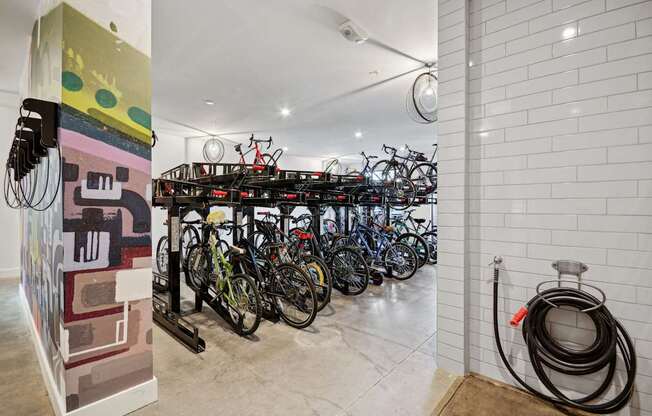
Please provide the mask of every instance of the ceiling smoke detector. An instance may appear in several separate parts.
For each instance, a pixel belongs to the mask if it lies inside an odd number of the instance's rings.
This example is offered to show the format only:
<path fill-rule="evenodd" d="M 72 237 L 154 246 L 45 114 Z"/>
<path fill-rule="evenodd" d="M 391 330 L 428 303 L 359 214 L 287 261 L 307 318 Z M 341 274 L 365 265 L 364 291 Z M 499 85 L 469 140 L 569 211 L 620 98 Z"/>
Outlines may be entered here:
<path fill-rule="evenodd" d="M 339 32 L 348 40 L 359 44 L 365 42 L 368 38 L 367 33 L 360 27 L 350 20 L 345 22 L 339 26 Z"/>

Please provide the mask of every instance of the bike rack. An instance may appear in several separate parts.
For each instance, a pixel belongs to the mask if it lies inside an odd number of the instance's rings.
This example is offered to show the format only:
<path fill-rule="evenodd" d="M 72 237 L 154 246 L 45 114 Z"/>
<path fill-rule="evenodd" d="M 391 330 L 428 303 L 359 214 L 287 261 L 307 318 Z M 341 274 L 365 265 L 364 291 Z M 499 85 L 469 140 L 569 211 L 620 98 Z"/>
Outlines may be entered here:
<path fill-rule="evenodd" d="M 164 274 L 153 272 L 153 287 L 155 294 L 153 304 L 153 318 L 160 326 L 192 351 L 198 353 L 205 350 L 205 342 L 199 335 L 199 330 L 184 317 L 202 311 L 204 302 L 226 321 L 232 323 L 227 310 L 204 289 L 195 292 L 194 308 L 190 311 L 181 311 L 181 290 L 180 247 L 182 218 L 189 212 L 196 212 L 205 220 L 212 206 L 232 207 L 233 211 L 233 222 L 237 226 L 233 231 L 233 241 L 240 240 L 240 228 L 245 224 L 247 237 L 254 232 L 255 207 L 278 207 L 282 214 L 289 214 L 298 206 L 306 206 L 313 215 L 316 225 L 321 223 L 320 207 L 327 206 L 335 208 L 337 221 L 342 222 L 346 234 L 350 231 L 350 207 L 355 206 L 390 208 L 382 192 L 382 184 L 374 183 L 362 175 L 338 175 L 318 171 L 280 170 L 274 165 L 264 166 L 244 165 L 236 163 L 194 163 L 179 165 L 162 173 L 160 178 L 152 180 L 152 206 L 167 209 L 168 269 Z M 432 202 L 434 196 L 417 194 L 414 205 Z M 280 228 L 287 234 L 290 225 L 285 217 L 281 217 Z M 280 317 L 267 315 L 265 319 L 275 321 Z M 314 230 L 318 238 L 321 231 L 318 225 Z"/>

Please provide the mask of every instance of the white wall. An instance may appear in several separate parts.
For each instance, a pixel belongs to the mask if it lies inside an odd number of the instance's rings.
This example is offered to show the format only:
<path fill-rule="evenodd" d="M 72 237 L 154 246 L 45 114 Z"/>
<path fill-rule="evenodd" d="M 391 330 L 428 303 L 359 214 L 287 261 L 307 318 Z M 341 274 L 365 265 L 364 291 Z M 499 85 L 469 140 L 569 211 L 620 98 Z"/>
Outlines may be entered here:
<path fill-rule="evenodd" d="M 508 315 L 533 296 L 535 284 L 556 275 L 550 261 L 569 257 L 590 265 L 584 279 L 606 290 L 608 307 L 635 339 L 638 359 L 637 391 L 631 408 L 620 414 L 652 415 L 652 212 L 652 1 L 628 0 L 470 0 L 440 1 L 440 145 L 440 232 L 439 301 L 447 306 L 439 306 L 439 357 L 452 369 L 478 372 L 497 379 L 511 381 L 495 351 L 491 325 L 491 270 L 486 266 L 495 254 L 505 257 L 500 307 Z M 551 323 L 553 335 L 564 339 L 584 334 L 586 342 L 592 335 L 584 320 L 575 321 L 574 315 L 561 315 Z M 504 325 L 505 348 L 517 355 L 516 370 L 532 382 L 520 333 Z M 557 376 L 557 383 L 571 390 L 581 391 L 593 384 L 587 380 Z M 464 21 L 469 19 L 468 44 L 465 40 Z"/>
<path fill-rule="evenodd" d="M 10 277 L 14 278 L 19 276 L 20 258 L 19 221 L 20 215 L 18 210 L 12 209 L 7 206 L 3 196 L 0 199 L 0 230 L 2 230 L 5 236 L 0 244 L 0 278 L 6 277 Z M 0 92 L 0 132 L 2 132 L 0 143 L 0 160 L 2 167 L 3 181 L 5 171 L 4 166 L 6 162 L 13 137 L 13 133 L 18 115 L 18 106 L 19 100 L 18 95 Z"/>

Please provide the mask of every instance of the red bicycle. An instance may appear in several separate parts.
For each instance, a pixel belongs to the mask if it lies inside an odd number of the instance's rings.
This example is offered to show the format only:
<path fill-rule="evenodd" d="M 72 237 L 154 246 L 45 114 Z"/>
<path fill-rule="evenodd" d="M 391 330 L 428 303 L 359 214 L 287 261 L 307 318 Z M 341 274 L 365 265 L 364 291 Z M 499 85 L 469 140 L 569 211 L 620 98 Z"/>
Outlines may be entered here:
<path fill-rule="evenodd" d="M 276 166 L 279 159 L 283 153 L 283 149 L 277 149 L 271 154 L 261 152 L 259 144 L 266 144 L 265 150 L 269 150 L 273 143 L 273 140 L 271 136 L 267 139 L 255 139 L 253 133 L 249 140 L 248 151 L 243 152 L 241 143 L 235 146 L 235 150 L 239 153 L 240 157 L 239 163 L 242 165 L 246 165 L 246 156 L 253 151 L 255 151 L 255 155 L 252 166 L 253 170 L 258 172 L 262 171 L 271 166 Z"/>

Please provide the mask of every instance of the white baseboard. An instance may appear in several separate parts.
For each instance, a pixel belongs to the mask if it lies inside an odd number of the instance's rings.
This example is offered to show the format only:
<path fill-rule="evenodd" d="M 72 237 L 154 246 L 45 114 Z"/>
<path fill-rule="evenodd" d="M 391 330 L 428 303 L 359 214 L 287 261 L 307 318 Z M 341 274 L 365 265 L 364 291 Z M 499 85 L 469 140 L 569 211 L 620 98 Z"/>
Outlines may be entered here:
<path fill-rule="evenodd" d="M 0 269 L 0 279 L 6 279 L 4 278 L 13 279 L 18 279 L 20 276 L 20 269 L 18 268 L 2 268 L 4 269 Z"/>
<path fill-rule="evenodd" d="M 158 387 L 157 378 L 153 376 L 153 379 L 139 385 L 134 386 L 130 388 L 67 413 L 66 416 L 122 416 L 155 402 L 158 400 Z"/>
<path fill-rule="evenodd" d="M 19 285 L 21 303 L 29 321 L 29 326 L 44 381 L 56 416 L 123 416 L 158 400 L 158 385 L 156 377 L 146 382 L 69 412 L 66 413 L 65 398 L 58 394 L 53 374 L 32 318 L 22 285 Z"/>

